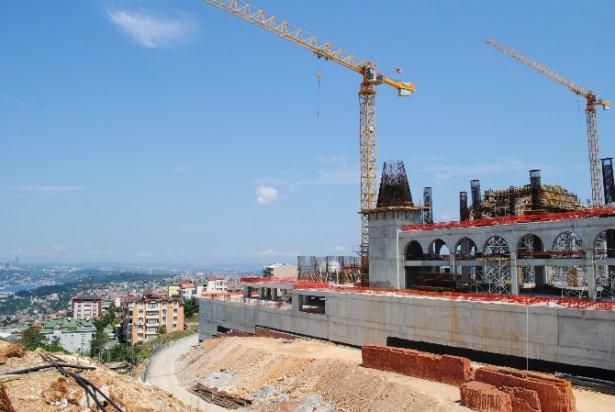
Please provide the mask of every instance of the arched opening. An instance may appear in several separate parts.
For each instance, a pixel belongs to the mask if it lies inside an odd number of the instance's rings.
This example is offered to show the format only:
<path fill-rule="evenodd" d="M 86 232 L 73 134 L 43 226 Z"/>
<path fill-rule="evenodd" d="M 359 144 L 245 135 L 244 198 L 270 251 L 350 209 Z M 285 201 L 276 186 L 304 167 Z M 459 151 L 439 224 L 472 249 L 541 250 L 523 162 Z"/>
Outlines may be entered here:
<path fill-rule="evenodd" d="M 458 241 L 455 250 L 455 256 L 456 260 L 472 260 L 476 259 L 478 250 L 476 245 L 474 241 L 469 238 L 465 237 Z"/>
<path fill-rule="evenodd" d="M 608 229 L 599 234 L 594 241 L 593 247 L 596 265 L 595 268 L 595 274 L 596 296 L 600 299 L 615 300 L 615 265 L 606 265 L 605 259 L 615 259 L 615 229 Z"/>
<path fill-rule="evenodd" d="M 494 235 L 489 238 L 485 243 L 484 248 L 484 256 L 487 257 L 506 257 L 506 258 L 510 256 L 510 249 L 506 241 L 500 236 Z"/>
<path fill-rule="evenodd" d="M 455 247 L 455 256 L 456 266 L 454 272 L 458 274 L 457 281 L 457 290 L 473 290 L 475 286 L 477 277 L 481 277 L 482 271 L 482 266 L 477 266 L 470 261 L 472 261 L 482 256 L 481 255 L 475 242 L 471 239 L 467 237 L 462 237 L 457 243 Z"/>
<path fill-rule="evenodd" d="M 405 258 L 407 260 L 422 260 L 424 259 L 424 255 L 423 250 L 420 244 L 416 240 L 412 240 L 408 245 L 406 249 Z"/>
<path fill-rule="evenodd" d="M 554 292 L 563 296 L 584 297 L 588 289 L 587 271 L 585 265 L 555 265 L 547 267 L 546 280 L 548 288 Z M 551 254 L 553 258 L 566 259 L 578 259 L 583 258 L 585 254 L 584 250 L 585 244 L 582 238 L 577 234 L 571 231 L 566 231 L 561 233 L 555 238 Z"/>
<path fill-rule="evenodd" d="M 521 293 L 528 293 L 539 289 L 543 289 L 545 284 L 545 270 L 544 266 L 520 266 L 519 269 L 520 274 L 519 279 L 519 289 Z M 534 259 L 550 257 L 550 254 L 544 252 L 544 242 L 532 232 L 521 237 L 517 244 L 517 255 L 518 259 Z"/>
<path fill-rule="evenodd" d="M 415 263 L 407 260 L 406 271 L 406 287 L 409 288 L 425 290 L 454 290 L 456 286 L 455 276 L 451 272 L 451 268 L 448 263 L 449 257 L 449 249 L 445 242 L 441 239 L 435 239 L 429 245 L 423 256 L 423 260 L 432 261 L 432 263 L 423 262 Z M 409 243 L 406 253 L 407 255 L 412 252 L 414 254 L 418 252 L 418 248 Z"/>
<path fill-rule="evenodd" d="M 569 258 L 582 258 L 584 254 L 583 249 L 585 245 L 581 237 L 575 233 L 570 231 L 567 231 L 560 234 L 555 238 L 553 246 L 553 251 L 558 252 L 554 254 L 558 257 Z"/>
<path fill-rule="evenodd" d="M 436 239 L 429 244 L 426 258 L 430 260 L 448 260 L 450 253 L 448 247 L 444 241 L 440 239 Z"/>

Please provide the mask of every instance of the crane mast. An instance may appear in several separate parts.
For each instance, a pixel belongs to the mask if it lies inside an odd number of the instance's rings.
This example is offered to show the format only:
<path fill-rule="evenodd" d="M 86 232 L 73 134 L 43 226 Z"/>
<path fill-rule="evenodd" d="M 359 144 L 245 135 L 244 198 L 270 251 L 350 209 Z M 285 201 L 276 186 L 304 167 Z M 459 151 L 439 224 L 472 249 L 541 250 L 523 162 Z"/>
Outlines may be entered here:
<path fill-rule="evenodd" d="M 416 90 L 414 84 L 391 79 L 381 74 L 372 62 L 362 59 L 326 41 L 322 40 L 298 27 L 292 27 L 290 23 L 259 9 L 253 10 L 249 4 L 239 0 L 203 0 L 205 3 L 225 11 L 252 24 L 313 52 L 316 57 L 332 61 L 360 74 L 362 78 L 359 95 L 360 119 L 359 123 L 360 135 L 360 179 L 361 235 L 360 252 L 362 270 L 366 273 L 368 266 L 368 250 L 369 240 L 367 212 L 375 208 L 376 204 L 377 169 L 376 136 L 376 91 L 374 86 L 383 84 L 393 87 L 398 90 L 398 95 L 403 97 L 408 96 Z"/>
<path fill-rule="evenodd" d="M 592 202 L 594 206 L 604 205 L 603 190 L 600 161 L 599 138 L 597 126 L 596 106 L 601 106 L 605 110 L 609 109 L 611 105 L 610 101 L 598 98 L 591 90 L 584 88 L 565 78 L 556 72 L 536 62 L 531 60 L 515 50 L 499 44 L 491 39 L 487 39 L 487 44 L 496 49 L 564 86 L 574 93 L 586 99 L 586 117 L 587 135 L 592 195 Z"/>

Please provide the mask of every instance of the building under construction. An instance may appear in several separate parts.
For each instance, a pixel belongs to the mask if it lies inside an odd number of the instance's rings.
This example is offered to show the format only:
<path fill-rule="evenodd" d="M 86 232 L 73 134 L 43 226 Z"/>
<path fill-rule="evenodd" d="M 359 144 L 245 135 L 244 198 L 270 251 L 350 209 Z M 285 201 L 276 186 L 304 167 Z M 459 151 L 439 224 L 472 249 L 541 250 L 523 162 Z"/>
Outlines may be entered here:
<path fill-rule="evenodd" d="M 200 301 L 200 334 L 201 340 L 230 329 L 252 334 L 260 327 L 357 346 L 372 343 L 459 354 L 478 360 L 515 366 L 560 371 L 615 380 L 615 341 L 611 332 L 615 319 L 615 207 L 588 208 L 582 206 L 575 195 L 558 186 L 542 185 L 538 171 L 532 171 L 530 184 L 501 191 L 489 190 L 481 197 L 479 181 L 472 182 L 473 204 L 461 203 L 461 221 L 433 223 L 431 188 L 425 188 L 422 205 L 413 200 L 407 175 L 401 161 L 385 164 L 376 208 L 368 212 L 370 240 L 369 247 L 369 287 L 344 283 L 345 272 L 359 271 L 360 259 L 299 257 L 299 279 L 265 278 L 242 278 L 243 294 L 214 296 Z M 613 199 L 612 171 L 605 167 L 605 199 Z"/>

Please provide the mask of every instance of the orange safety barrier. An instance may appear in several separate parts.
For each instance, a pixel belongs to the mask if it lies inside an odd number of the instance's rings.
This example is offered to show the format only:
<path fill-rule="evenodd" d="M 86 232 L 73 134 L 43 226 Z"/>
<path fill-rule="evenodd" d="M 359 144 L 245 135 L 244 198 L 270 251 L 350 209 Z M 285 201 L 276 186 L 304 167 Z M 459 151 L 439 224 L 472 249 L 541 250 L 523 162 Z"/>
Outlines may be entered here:
<path fill-rule="evenodd" d="M 465 221 L 453 221 L 425 224 L 404 225 L 401 230 L 405 232 L 423 230 L 435 230 L 439 229 L 462 228 L 491 226 L 511 224 L 571 220 L 585 218 L 593 218 L 615 216 L 615 207 L 611 206 L 605 206 L 607 207 L 589 208 L 581 209 L 576 211 L 552 213 L 531 214 L 516 216 L 512 216 Z"/>

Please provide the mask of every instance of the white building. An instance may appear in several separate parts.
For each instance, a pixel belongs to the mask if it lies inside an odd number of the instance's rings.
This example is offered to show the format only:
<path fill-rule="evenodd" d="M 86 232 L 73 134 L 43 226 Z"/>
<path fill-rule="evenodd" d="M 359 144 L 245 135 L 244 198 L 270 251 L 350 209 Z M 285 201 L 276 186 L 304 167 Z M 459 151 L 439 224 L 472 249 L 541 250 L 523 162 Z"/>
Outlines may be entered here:
<path fill-rule="evenodd" d="M 49 343 L 55 342 L 70 352 L 89 353 L 91 346 L 91 342 L 96 333 L 96 329 L 90 321 L 65 319 L 53 320 L 45 324 L 41 333 Z"/>
<path fill-rule="evenodd" d="M 206 292 L 210 293 L 215 292 L 226 292 L 227 290 L 227 281 L 225 277 L 219 276 L 213 276 L 209 278 L 208 277 L 207 289 L 206 287 Z"/>

